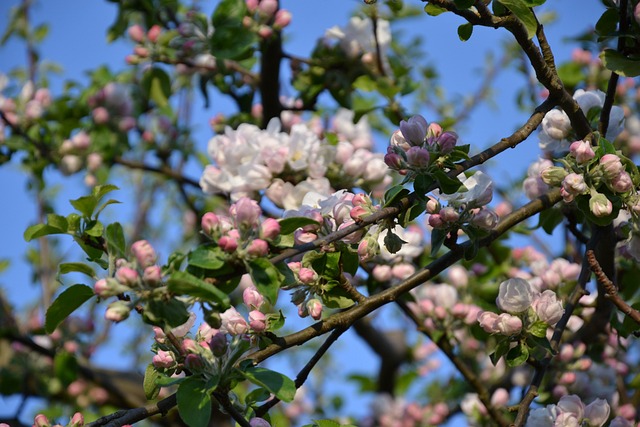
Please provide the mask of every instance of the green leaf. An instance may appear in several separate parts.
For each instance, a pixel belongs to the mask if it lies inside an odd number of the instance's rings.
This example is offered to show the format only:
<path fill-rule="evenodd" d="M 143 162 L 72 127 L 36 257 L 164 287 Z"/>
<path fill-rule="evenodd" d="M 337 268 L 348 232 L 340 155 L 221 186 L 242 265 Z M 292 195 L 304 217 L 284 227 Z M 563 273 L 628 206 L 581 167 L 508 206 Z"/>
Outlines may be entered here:
<path fill-rule="evenodd" d="M 377 85 L 375 81 L 368 75 L 362 75 L 356 79 L 353 83 L 353 88 L 361 90 L 365 92 L 371 92 L 377 90 Z"/>
<path fill-rule="evenodd" d="M 182 377 L 168 376 L 164 374 L 159 374 L 155 379 L 157 384 L 161 387 L 167 387 L 182 383 L 183 381 L 187 379 L 187 377 Z"/>
<path fill-rule="evenodd" d="M 75 284 L 60 294 L 48 309 L 45 316 L 45 331 L 52 334 L 59 324 L 84 303 L 94 296 L 93 289 L 85 285 Z"/>
<path fill-rule="evenodd" d="M 428 3 L 424 8 L 424 10 L 428 15 L 433 16 L 437 16 L 448 11 L 447 9 Z"/>
<path fill-rule="evenodd" d="M 341 309 L 348 308 L 354 305 L 355 303 L 345 289 L 337 285 L 330 290 L 322 294 L 321 298 L 324 305 L 329 308 L 337 308 Z"/>
<path fill-rule="evenodd" d="M 546 322 L 541 321 L 537 321 L 531 325 L 528 329 L 529 332 L 533 335 L 537 337 L 546 337 L 546 333 L 549 325 L 548 326 Z"/>
<path fill-rule="evenodd" d="M 404 197 L 411 193 L 410 191 L 401 185 L 397 185 L 392 187 L 385 192 L 384 199 L 384 207 L 390 206 L 397 202 Z"/>
<path fill-rule="evenodd" d="M 282 374 L 265 368 L 253 366 L 251 361 L 249 360 L 242 363 L 240 368 L 238 371 L 241 375 L 252 383 L 264 388 L 275 395 L 281 400 L 285 402 L 291 402 L 295 396 L 296 390 L 293 380 Z"/>
<path fill-rule="evenodd" d="M 93 220 L 88 222 L 87 222 L 86 226 L 88 226 L 84 229 L 84 233 L 90 236 L 97 237 L 101 237 L 104 231 L 104 229 L 103 224 L 99 221 Z"/>
<path fill-rule="evenodd" d="M 528 34 L 528 38 L 530 39 L 534 37 L 536 33 L 537 29 L 537 21 L 535 16 L 531 10 L 530 11 L 530 7 L 525 0 L 500 0 L 499 2 L 507 8 L 522 22 L 526 29 Z"/>
<path fill-rule="evenodd" d="M 179 386 L 177 393 L 177 405 L 180 416 L 185 423 L 190 427 L 204 427 L 208 426 L 211 415 L 211 398 L 210 394 L 213 390 L 210 389 L 203 378 L 193 376 L 184 380 Z"/>
<path fill-rule="evenodd" d="M 66 387 L 78 378 L 78 362 L 75 356 L 64 350 L 57 353 L 54 358 L 53 365 L 55 378 L 59 380 Z"/>
<path fill-rule="evenodd" d="M 144 95 L 156 103 L 160 107 L 164 107 L 168 104 L 168 100 L 171 95 L 171 82 L 170 78 L 166 72 L 160 68 L 156 67 L 152 67 L 146 71 L 142 79 L 141 85 Z"/>
<path fill-rule="evenodd" d="M 99 201 L 97 198 L 92 195 L 88 196 L 83 196 L 79 198 L 74 200 L 70 200 L 71 205 L 86 218 L 91 218 L 96 207 Z"/>
<path fill-rule="evenodd" d="M 28 242 L 34 239 L 49 235 L 58 234 L 66 234 L 66 230 L 62 230 L 56 227 L 51 226 L 47 224 L 36 224 L 38 225 L 31 226 L 26 229 L 22 237 Z"/>
<path fill-rule="evenodd" d="M 536 228 L 541 227 L 547 234 L 552 235 L 553 231 L 557 225 L 563 222 L 564 218 L 562 211 L 558 208 L 552 208 L 544 210 L 540 213 L 539 218 L 539 222 Z"/>
<path fill-rule="evenodd" d="M 603 13 L 596 24 L 595 29 L 597 34 L 601 36 L 606 36 L 616 32 L 620 16 L 618 10 L 615 8 L 609 8 Z"/>
<path fill-rule="evenodd" d="M 224 307 L 228 307 L 230 303 L 228 295 L 227 295 L 212 284 L 206 282 L 186 272 L 180 271 L 172 273 L 167 282 L 167 286 L 170 291 L 178 295 L 189 295 L 204 300 L 202 301 L 214 302 Z"/>
<path fill-rule="evenodd" d="M 436 179 L 441 190 L 446 194 L 452 194 L 457 192 L 460 188 L 462 184 L 457 178 L 452 178 L 446 173 L 442 169 L 438 169 L 433 173 Z"/>
<path fill-rule="evenodd" d="M 124 258 L 126 251 L 126 246 L 123 228 L 120 223 L 116 222 L 115 223 L 109 224 L 106 229 L 106 239 L 107 249 L 110 255 L 119 258 Z"/>
<path fill-rule="evenodd" d="M 508 367 L 516 367 L 521 365 L 525 363 L 529 356 L 529 350 L 527 346 L 523 343 L 519 342 L 517 346 L 512 348 L 508 351 L 506 356 L 505 361 Z"/>
<path fill-rule="evenodd" d="M 284 281 L 284 277 L 280 272 L 268 259 L 262 258 L 258 258 L 248 262 L 248 271 L 257 289 L 272 305 L 276 302 L 280 285 Z"/>
<path fill-rule="evenodd" d="M 242 23 L 243 18 L 247 12 L 245 2 L 241 0 L 222 0 L 214 12 L 211 20 L 215 30 L 213 34 L 210 38 L 210 51 L 213 56 L 220 59 L 230 59 L 239 60 L 251 57 L 253 50 L 253 46 L 258 40 L 255 31 L 245 27 Z"/>
<path fill-rule="evenodd" d="M 432 229 L 431 234 L 431 257 L 436 256 L 438 252 L 442 246 L 448 234 L 447 230 L 439 229 Z"/>
<path fill-rule="evenodd" d="M 167 301 L 157 300 L 150 300 L 145 307 L 143 314 L 144 321 L 151 324 L 163 327 L 169 327 L 171 328 L 179 326 L 183 324 L 188 320 L 189 316 L 185 303 L 175 298 L 172 298 Z"/>
<path fill-rule="evenodd" d="M 310 218 L 304 217 L 292 217 L 279 220 L 280 228 L 281 226 L 280 233 L 283 234 L 288 234 L 292 233 L 299 228 L 303 227 L 307 225 L 315 225 L 319 226 L 320 224 L 316 221 Z"/>
<path fill-rule="evenodd" d="M 78 272 L 86 275 L 93 279 L 96 279 L 96 274 L 93 268 L 87 264 L 81 263 L 63 263 L 59 265 L 59 275 L 67 274 L 73 272 Z"/>
<path fill-rule="evenodd" d="M 600 55 L 603 65 L 608 69 L 615 72 L 620 75 L 626 77 L 635 77 L 640 75 L 640 58 L 636 57 L 630 58 L 626 57 L 619 52 L 613 49 L 605 49 Z"/>
<path fill-rule="evenodd" d="M 359 258 L 357 252 L 346 248 L 341 251 L 342 254 L 341 261 L 344 272 L 348 273 L 354 276 L 359 268 Z"/>
<path fill-rule="evenodd" d="M 145 395 L 148 400 L 152 400 L 156 398 L 159 394 L 161 387 L 157 384 L 157 380 L 161 374 L 154 368 L 153 364 L 149 364 L 146 369 L 143 382 L 143 387 Z"/>
<path fill-rule="evenodd" d="M 120 204 L 121 202 L 117 200 L 113 199 L 110 199 L 99 207 L 97 209 L 95 213 L 95 218 L 98 218 L 99 214 L 108 206 L 114 204 Z"/>
<path fill-rule="evenodd" d="M 95 187 L 92 191 L 92 196 L 94 196 L 98 202 L 107 194 L 120 188 L 115 185 L 111 184 L 106 184 L 104 185 L 100 185 Z"/>
<path fill-rule="evenodd" d="M 218 247 L 211 245 L 204 245 L 197 248 L 193 251 L 189 253 L 188 258 L 189 265 L 210 270 L 217 270 L 225 266 L 226 260 L 225 253 Z"/>
<path fill-rule="evenodd" d="M 505 338 L 499 341 L 496 346 L 494 352 L 490 355 L 490 359 L 494 367 L 498 362 L 509 350 L 510 344 L 509 340 Z"/>
<path fill-rule="evenodd" d="M 573 62 L 566 62 L 568 63 L 561 64 L 558 68 L 558 75 L 562 81 L 566 86 L 576 86 L 580 83 L 585 79 L 585 74 L 583 71 L 583 65 Z"/>

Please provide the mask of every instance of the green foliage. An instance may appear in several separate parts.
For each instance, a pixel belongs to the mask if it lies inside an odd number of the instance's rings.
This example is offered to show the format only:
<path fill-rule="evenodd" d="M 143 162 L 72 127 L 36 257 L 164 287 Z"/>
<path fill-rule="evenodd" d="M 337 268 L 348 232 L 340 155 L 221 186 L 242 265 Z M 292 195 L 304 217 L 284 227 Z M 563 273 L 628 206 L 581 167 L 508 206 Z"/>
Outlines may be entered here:
<path fill-rule="evenodd" d="M 495 0 L 494 3 L 500 3 L 512 12 L 522 23 L 526 29 L 530 39 L 534 37 L 536 33 L 538 24 L 535 16 L 529 7 L 531 7 L 530 2 L 523 0 L 500 0 L 499 2 Z"/>
<path fill-rule="evenodd" d="M 252 362 L 249 360 L 241 363 L 238 373 L 243 377 L 253 383 L 267 390 L 284 402 L 291 402 L 295 396 L 296 390 L 294 382 L 286 376 L 274 371 L 265 368 L 253 366 Z"/>
<path fill-rule="evenodd" d="M 243 0 L 222 0 L 212 15 L 211 22 L 215 30 L 210 39 L 210 53 L 216 57 L 222 59 L 242 60 L 251 57 L 254 52 L 253 45 L 258 41 L 255 32 L 245 27 L 242 22 L 243 17 L 247 14 L 246 5 Z"/>
<path fill-rule="evenodd" d="M 198 298 L 202 301 L 213 303 L 223 308 L 229 307 L 230 301 L 228 295 L 218 289 L 212 284 L 206 282 L 186 272 L 176 271 L 167 279 L 167 286 L 170 291 L 178 295 L 187 295 Z"/>
<path fill-rule="evenodd" d="M 206 381 L 206 380 L 200 377 L 193 376 L 187 378 L 179 384 L 177 395 L 177 405 L 180 416 L 185 423 L 190 427 L 206 427 L 209 423 L 211 415 L 211 397 L 210 395 L 213 390 Z"/>
<path fill-rule="evenodd" d="M 292 233 L 298 229 L 307 225 L 315 225 L 319 226 L 318 222 L 310 218 L 304 217 L 290 217 L 279 220 L 280 228 L 281 226 L 280 233 L 283 234 L 288 234 Z"/>
<path fill-rule="evenodd" d="M 159 395 L 161 388 L 157 383 L 158 378 L 160 377 L 160 373 L 156 370 L 153 364 L 149 364 L 145 371 L 143 383 L 143 388 L 145 393 L 145 397 L 149 400 L 153 400 Z"/>
<path fill-rule="evenodd" d="M 258 258 L 248 262 L 247 265 L 248 271 L 257 289 L 271 304 L 275 304 L 277 299 L 280 286 L 284 281 L 284 276 L 268 259 Z"/>
<path fill-rule="evenodd" d="M 615 72 L 620 75 L 626 77 L 635 77 L 640 75 L 640 57 L 636 56 L 628 57 L 617 51 L 612 49 L 606 49 L 600 54 L 600 58 L 602 61 L 604 66 L 608 69 Z"/>
<path fill-rule="evenodd" d="M 73 312 L 88 300 L 94 296 L 93 289 L 85 285 L 75 284 L 67 289 L 58 296 L 46 312 L 45 319 L 45 329 L 47 333 L 52 333 L 64 319 L 65 319 Z"/>

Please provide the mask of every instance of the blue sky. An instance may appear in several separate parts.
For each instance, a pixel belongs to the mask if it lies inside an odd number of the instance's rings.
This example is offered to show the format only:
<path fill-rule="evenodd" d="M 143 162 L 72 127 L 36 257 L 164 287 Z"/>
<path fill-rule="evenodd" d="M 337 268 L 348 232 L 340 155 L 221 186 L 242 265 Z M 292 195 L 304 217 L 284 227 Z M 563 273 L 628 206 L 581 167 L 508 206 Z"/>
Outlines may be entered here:
<path fill-rule="evenodd" d="M 114 69 L 124 68 L 124 58 L 131 50 L 131 44 L 122 41 L 106 45 L 106 28 L 114 20 L 116 9 L 114 4 L 103 1 L 70 0 L 40 1 L 34 6 L 31 16 L 35 24 L 47 22 L 51 24 L 50 34 L 40 49 L 42 57 L 62 65 L 64 69 L 63 77 L 86 82 L 85 72 L 105 63 Z M 480 72 L 486 52 L 490 50 L 499 55 L 501 44 L 508 36 L 505 32 L 487 28 L 476 28 L 471 39 L 463 43 L 458 38 L 456 30 L 462 21 L 451 13 L 435 17 L 424 16 L 408 21 L 404 28 L 408 34 L 424 34 L 426 42 L 423 48 L 429 61 L 436 64 L 441 74 L 441 80 L 448 93 L 466 94 L 480 84 Z M 25 188 L 26 182 L 16 162 L 0 167 L 0 184 L 4 201 L 9 201 L 0 212 L 0 225 L 3 237 L 0 243 L 0 259 L 9 258 L 12 262 L 10 268 L 0 276 L 0 284 L 17 307 L 26 307 L 37 294 L 37 288 L 30 283 L 30 272 L 22 258 L 28 246 L 21 237 L 24 229 L 35 221 L 36 211 Z M 514 109 L 514 92 L 523 85 L 522 76 L 508 70 L 501 73 L 494 91 L 496 109 L 486 105 L 475 111 L 468 125 L 459 130 L 463 143 L 472 143 L 472 154 L 510 134 L 529 115 Z M 362 3 L 354 0 L 324 0 L 318 3 L 307 0 L 282 0 L 282 6 L 293 13 L 292 25 L 286 30 L 288 51 L 301 56 L 307 56 L 318 38 L 332 25 L 345 25 L 351 12 Z M 558 12 L 558 20 L 545 28 L 558 62 L 569 59 L 572 47 L 562 41 L 567 37 L 576 35 L 595 23 L 602 8 L 598 0 L 556 0 L 547 2 Z M 492 163 L 485 168 L 494 180 L 517 178 L 538 154 L 536 141 L 531 140 L 517 149 L 503 153 L 500 164 Z M 12 42 L 0 49 L 0 72 L 7 72 L 14 67 L 24 65 L 26 60 L 25 49 L 20 43 Z M 207 122 L 221 108 L 224 112 L 225 104 L 214 103 L 212 110 L 196 112 L 192 121 L 198 125 L 197 146 L 204 151 L 211 135 Z M 80 176 L 61 179 L 50 173 L 52 180 L 62 186 L 63 201 L 83 195 L 86 191 Z M 364 359 L 347 357 L 346 370 L 374 362 L 358 339 L 354 339 L 356 347 L 351 354 L 361 354 Z M 8 11 L 18 0 L 5 0 L 0 3 L 0 17 L 8 17 Z M 114 207 L 113 214 L 126 213 L 126 208 Z M 54 94 L 59 89 L 61 80 L 56 79 L 53 85 Z M 0 18 L 0 33 L 4 31 L 6 21 Z M 68 205 L 61 205 L 63 212 L 68 212 Z M 349 336 L 344 336 L 342 342 L 351 341 Z M 198 171 L 194 171 L 193 177 L 198 178 Z"/>

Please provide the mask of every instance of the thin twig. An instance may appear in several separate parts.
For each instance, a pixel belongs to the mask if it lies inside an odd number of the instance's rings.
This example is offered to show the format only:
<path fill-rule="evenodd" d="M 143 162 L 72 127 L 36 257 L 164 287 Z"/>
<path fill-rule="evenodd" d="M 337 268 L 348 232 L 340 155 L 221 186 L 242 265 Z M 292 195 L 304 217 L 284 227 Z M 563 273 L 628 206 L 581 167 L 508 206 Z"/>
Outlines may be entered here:
<path fill-rule="evenodd" d="M 586 254 L 588 263 L 598 282 L 603 286 L 606 291 L 606 295 L 616 306 L 622 312 L 640 325 L 640 311 L 636 310 L 627 304 L 619 295 L 616 285 L 609 279 L 600 266 L 600 265 L 592 249 L 586 252 Z"/>
<path fill-rule="evenodd" d="M 304 384 L 312 370 L 331 346 L 346 330 L 345 328 L 335 328 L 333 331 L 313 356 L 301 370 L 296 377 L 294 384 L 297 390 Z M 270 409 L 279 403 L 280 399 L 276 397 L 273 398 L 256 409 L 256 417 L 262 417 Z"/>

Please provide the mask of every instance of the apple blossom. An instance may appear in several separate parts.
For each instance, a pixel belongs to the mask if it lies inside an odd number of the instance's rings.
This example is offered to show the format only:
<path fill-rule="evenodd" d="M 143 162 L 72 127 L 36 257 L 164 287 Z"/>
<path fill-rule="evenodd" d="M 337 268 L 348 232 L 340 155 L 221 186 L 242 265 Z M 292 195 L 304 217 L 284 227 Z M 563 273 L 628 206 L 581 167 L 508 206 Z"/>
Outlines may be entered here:
<path fill-rule="evenodd" d="M 429 126 L 425 118 L 419 115 L 415 115 L 406 120 L 401 120 L 399 126 L 401 132 L 405 140 L 414 146 L 421 146 L 426 136 L 428 127 Z"/>
<path fill-rule="evenodd" d="M 502 310 L 512 314 L 521 313 L 527 310 L 532 304 L 534 297 L 534 293 L 529 282 L 526 280 L 519 278 L 512 278 L 501 283 L 499 287 L 499 294 L 496 300 L 497 306 Z"/>
<path fill-rule="evenodd" d="M 611 214 L 613 209 L 612 203 L 605 195 L 600 193 L 594 192 L 589 200 L 589 208 L 592 213 L 597 217 L 603 217 Z"/>
<path fill-rule="evenodd" d="M 595 157 L 595 153 L 589 141 L 580 140 L 573 142 L 570 146 L 570 154 L 577 160 L 578 164 L 582 164 L 587 162 Z"/>
<path fill-rule="evenodd" d="M 155 264 L 157 259 L 155 251 L 148 241 L 144 240 L 140 240 L 135 242 L 131 246 L 131 252 L 136 258 L 140 267 L 144 268 Z"/>
<path fill-rule="evenodd" d="M 175 357 L 173 353 L 169 351 L 166 351 L 159 349 L 157 353 L 152 360 L 153 365 L 157 368 L 166 368 L 166 369 L 174 367 L 176 363 Z"/>
<path fill-rule="evenodd" d="M 562 306 L 562 302 L 558 300 L 554 291 L 546 290 L 540 294 L 535 296 L 531 304 L 539 319 L 551 326 L 555 325 L 560 319 L 564 313 L 564 310 Z"/>
<path fill-rule="evenodd" d="M 221 330 L 232 335 L 238 335 L 243 334 L 247 332 L 249 326 L 244 318 L 239 314 L 235 308 L 231 307 L 224 312 L 220 314 L 221 322 Z"/>

